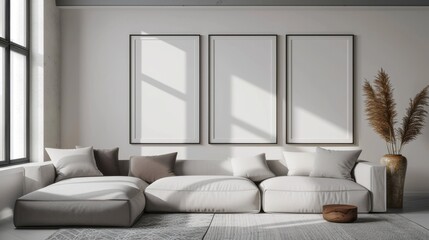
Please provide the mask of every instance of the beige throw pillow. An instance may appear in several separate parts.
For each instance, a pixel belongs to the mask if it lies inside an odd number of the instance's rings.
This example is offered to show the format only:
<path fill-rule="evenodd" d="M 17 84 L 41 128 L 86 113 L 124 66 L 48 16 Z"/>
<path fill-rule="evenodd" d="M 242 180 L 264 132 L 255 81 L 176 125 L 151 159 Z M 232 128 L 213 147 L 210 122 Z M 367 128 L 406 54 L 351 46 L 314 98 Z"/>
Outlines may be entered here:
<path fill-rule="evenodd" d="M 129 176 L 137 177 L 141 179 L 148 183 L 151 183 L 161 178 L 171 176 L 175 176 L 174 170 L 177 154 L 177 152 L 173 153 L 161 155 L 151 156 L 134 156 L 130 158 Z"/>
<path fill-rule="evenodd" d="M 309 176 L 311 171 L 313 170 L 316 154 L 315 152 L 285 152 L 287 151 L 283 152 L 283 153 L 288 171 L 288 176 Z"/>
<path fill-rule="evenodd" d="M 250 157 L 230 158 L 231 162 L 234 176 L 243 177 L 247 178 L 255 182 L 259 182 L 263 180 L 268 178 L 275 177 L 275 175 L 269 168 L 267 164 L 265 154 L 261 154 L 254 156 Z"/>
<path fill-rule="evenodd" d="M 56 171 L 56 181 L 60 181 L 66 179 L 79 177 L 83 177 L 102 176 L 102 173 L 98 169 L 95 162 L 92 146 L 87 148 L 73 149 L 62 149 L 46 148 L 47 153 L 52 161 Z"/>
<path fill-rule="evenodd" d="M 310 177 L 315 177 L 336 178 L 352 180 L 351 173 L 352 170 L 355 165 L 362 150 L 355 150 L 341 151 L 329 150 L 321 148 L 316 148 L 316 157 L 314 166 L 313 170 L 310 174 Z"/>

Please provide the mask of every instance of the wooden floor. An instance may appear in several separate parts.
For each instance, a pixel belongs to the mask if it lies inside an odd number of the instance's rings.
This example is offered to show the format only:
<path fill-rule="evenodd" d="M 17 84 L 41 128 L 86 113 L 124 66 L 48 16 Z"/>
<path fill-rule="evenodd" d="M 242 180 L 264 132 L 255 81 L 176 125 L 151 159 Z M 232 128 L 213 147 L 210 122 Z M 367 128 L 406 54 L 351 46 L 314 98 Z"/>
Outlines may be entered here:
<path fill-rule="evenodd" d="M 389 212 L 398 214 L 428 229 L 429 229 L 429 194 L 409 194 L 405 197 L 404 208 L 401 210 L 389 210 Z M 0 221 L 0 240 L 44 240 L 56 231 L 56 229 L 34 229 L 18 230 L 14 228 L 13 223 L 11 218 L 10 218 Z"/>

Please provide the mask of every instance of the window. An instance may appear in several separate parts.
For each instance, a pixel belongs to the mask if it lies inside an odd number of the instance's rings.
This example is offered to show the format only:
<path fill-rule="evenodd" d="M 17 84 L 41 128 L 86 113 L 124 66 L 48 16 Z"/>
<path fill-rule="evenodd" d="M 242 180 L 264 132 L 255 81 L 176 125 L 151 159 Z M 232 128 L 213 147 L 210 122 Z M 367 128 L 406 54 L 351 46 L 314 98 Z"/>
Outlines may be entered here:
<path fill-rule="evenodd" d="M 0 166 L 4 166 L 26 162 L 29 160 L 29 33 L 29 0 L 0 0 Z"/>

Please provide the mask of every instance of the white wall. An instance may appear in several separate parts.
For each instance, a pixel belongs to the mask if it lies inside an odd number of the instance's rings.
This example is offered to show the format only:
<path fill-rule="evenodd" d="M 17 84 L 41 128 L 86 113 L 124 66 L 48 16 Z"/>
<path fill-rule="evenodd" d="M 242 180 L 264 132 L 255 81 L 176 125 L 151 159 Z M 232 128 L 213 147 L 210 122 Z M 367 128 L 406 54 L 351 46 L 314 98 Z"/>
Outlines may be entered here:
<path fill-rule="evenodd" d="M 31 99 L 30 118 L 30 157 L 32 162 L 39 162 L 44 161 L 47 157 L 44 151 L 44 147 L 59 147 L 60 143 L 60 49 L 60 11 L 56 6 L 54 0 L 33 0 L 31 3 L 31 44 L 31 76 L 30 95 Z"/>
<path fill-rule="evenodd" d="M 45 0 L 44 3 L 44 82 L 44 102 L 45 116 L 44 121 L 45 129 L 44 136 L 45 134 L 44 143 L 45 147 L 59 147 L 60 145 L 60 86 L 60 60 L 61 50 L 60 46 L 61 42 L 60 33 L 60 11 L 54 0 Z"/>
<path fill-rule="evenodd" d="M 195 8 L 179 7 L 177 8 L 70 8 L 61 10 L 61 60 L 62 64 L 61 79 L 61 147 L 71 147 L 78 145 L 92 145 L 105 148 L 120 146 L 120 158 L 127 158 L 131 155 L 150 154 L 179 151 L 179 158 L 200 159 L 221 159 L 237 155 L 248 155 L 263 152 L 271 159 L 281 158 L 281 151 L 285 149 L 308 149 L 304 147 L 285 145 L 285 33 L 347 33 L 356 35 L 355 70 L 356 90 L 356 133 L 357 145 L 363 149 L 362 158 L 376 162 L 386 151 L 384 142 L 369 128 L 363 112 L 363 101 L 361 87 L 365 78 L 372 79 L 381 66 L 390 74 L 399 108 L 402 115 L 410 97 L 429 83 L 428 71 L 429 55 L 429 8 L 369 8 L 313 7 L 217 8 Z M 129 135 L 129 37 L 130 33 L 198 33 L 202 35 L 202 145 L 132 145 L 128 143 Z M 279 96 L 278 121 L 279 145 L 208 145 L 207 64 L 207 35 L 215 33 L 270 33 L 279 34 Z M 429 169 L 429 126 L 418 140 L 406 147 L 403 153 L 409 160 L 409 169 L 406 184 L 406 191 L 429 191 L 429 185 L 426 180 Z"/>

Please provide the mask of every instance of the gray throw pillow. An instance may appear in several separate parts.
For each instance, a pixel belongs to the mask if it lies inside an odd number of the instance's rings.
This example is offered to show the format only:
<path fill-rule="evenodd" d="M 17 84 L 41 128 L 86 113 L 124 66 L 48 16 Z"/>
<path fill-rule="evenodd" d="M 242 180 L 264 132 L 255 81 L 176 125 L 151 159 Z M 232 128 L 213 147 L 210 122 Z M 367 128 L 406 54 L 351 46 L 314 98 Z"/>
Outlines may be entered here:
<path fill-rule="evenodd" d="M 112 149 L 93 149 L 95 161 L 97 167 L 104 176 L 118 176 L 120 175 L 119 166 L 119 160 L 118 158 L 119 148 L 114 148 Z M 78 146 L 75 147 L 78 148 L 82 148 L 84 147 Z"/>
<path fill-rule="evenodd" d="M 352 170 L 355 165 L 362 150 L 357 150 L 339 151 L 329 150 L 321 148 L 316 148 L 316 157 L 313 170 L 310 174 L 310 177 L 317 177 L 336 178 L 352 180 L 351 173 Z"/>
<path fill-rule="evenodd" d="M 177 154 L 177 152 L 173 153 L 161 155 L 151 156 L 132 156 L 130 160 L 129 175 L 135 177 L 139 178 L 148 183 L 151 183 L 161 178 L 171 176 L 175 176 L 174 170 Z"/>
<path fill-rule="evenodd" d="M 119 148 L 115 148 L 111 149 L 94 149 L 94 155 L 97 167 L 105 176 L 118 176 L 120 175 L 119 168 L 119 161 L 118 156 L 119 152 Z"/>
<path fill-rule="evenodd" d="M 56 171 L 56 181 L 60 181 L 66 179 L 79 177 L 83 177 L 102 176 L 102 173 L 98 169 L 95 162 L 92 146 L 87 148 L 73 149 L 62 149 L 46 148 L 47 153 L 52 161 Z"/>
<path fill-rule="evenodd" d="M 263 180 L 268 178 L 275 177 L 275 175 L 269 168 L 267 164 L 265 154 L 261 154 L 254 156 L 250 157 L 230 158 L 234 176 L 243 177 L 247 178 L 255 182 L 259 182 Z"/>

